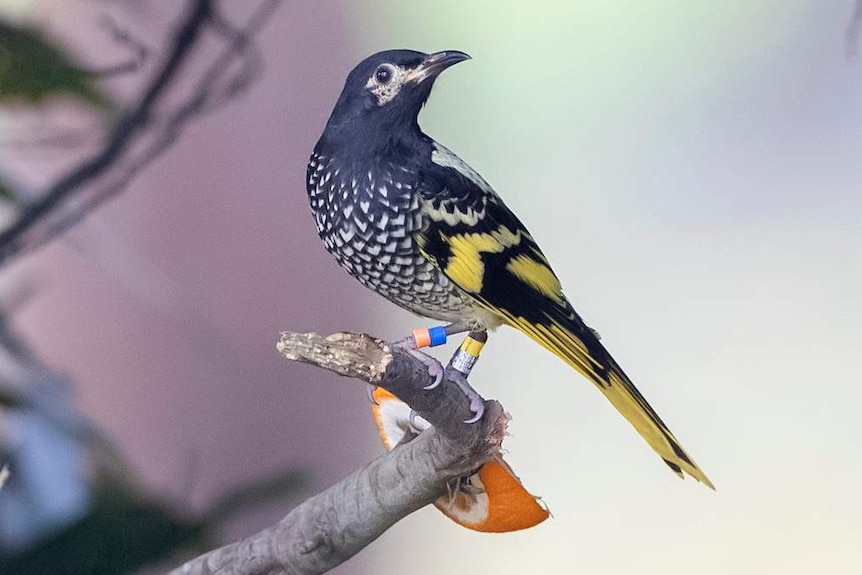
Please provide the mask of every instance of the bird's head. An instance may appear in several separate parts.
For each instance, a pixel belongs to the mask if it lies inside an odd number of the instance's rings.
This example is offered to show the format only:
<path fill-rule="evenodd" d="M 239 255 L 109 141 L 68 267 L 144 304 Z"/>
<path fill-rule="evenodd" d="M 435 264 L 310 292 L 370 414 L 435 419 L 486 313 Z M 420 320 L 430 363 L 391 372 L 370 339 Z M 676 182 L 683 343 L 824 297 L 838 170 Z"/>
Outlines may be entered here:
<path fill-rule="evenodd" d="M 450 66 L 470 58 L 468 54 L 453 50 L 429 54 L 410 50 L 391 50 L 373 54 L 358 64 L 350 73 L 328 124 L 328 129 L 356 129 L 366 133 L 375 128 L 388 131 L 417 126 L 418 114 L 429 96 L 434 82 L 438 75 Z"/>

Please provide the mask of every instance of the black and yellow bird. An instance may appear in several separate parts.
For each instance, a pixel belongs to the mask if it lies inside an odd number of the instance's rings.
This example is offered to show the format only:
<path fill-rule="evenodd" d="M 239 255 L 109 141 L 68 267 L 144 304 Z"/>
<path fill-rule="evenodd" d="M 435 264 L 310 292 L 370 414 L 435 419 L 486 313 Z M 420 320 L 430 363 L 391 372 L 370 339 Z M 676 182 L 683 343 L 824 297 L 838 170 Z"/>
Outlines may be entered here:
<path fill-rule="evenodd" d="M 470 57 L 461 51 L 446 51 L 429 54 L 408 50 L 393 50 L 373 54 L 352 70 L 307 166 L 307 191 L 319 234 L 326 247 L 353 277 L 394 303 L 421 316 L 449 322 L 466 330 L 487 330 L 505 324 L 522 331 L 592 381 L 670 467 L 680 476 L 685 472 L 712 488 L 710 482 L 564 296 L 559 280 L 530 233 L 483 178 L 455 154 L 421 131 L 417 116 L 429 96 L 435 79 L 443 70 Z"/>

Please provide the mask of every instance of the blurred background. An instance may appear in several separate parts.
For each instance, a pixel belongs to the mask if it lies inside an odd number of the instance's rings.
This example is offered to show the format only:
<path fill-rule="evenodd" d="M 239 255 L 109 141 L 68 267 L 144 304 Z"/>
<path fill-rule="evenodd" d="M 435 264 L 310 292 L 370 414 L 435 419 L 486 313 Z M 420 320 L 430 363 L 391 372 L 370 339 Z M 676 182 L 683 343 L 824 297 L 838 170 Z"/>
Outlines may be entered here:
<path fill-rule="evenodd" d="M 253 37 L 262 68 L 255 81 L 187 127 L 168 150 L 60 239 L 4 263 L 0 283 L 3 316 L 0 367 L 0 454 L 12 471 L 0 495 L 0 552 L 17 570 L 33 568 L 35 556 L 85 549 L 68 535 L 83 526 L 154 525 L 164 537 L 141 551 L 142 561 L 171 555 L 178 543 L 203 547 L 253 533 L 281 518 L 291 507 L 382 453 L 362 385 L 280 359 L 274 348 L 279 331 L 366 331 L 392 340 L 425 323 L 387 304 L 340 271 L 317 238 L 304 195 L 305 163 L 351 67 L 371 52 L 391 48 L 466 50 L 474 59 L 443 74 L 420 120 L 424 129 L 480 171 L 528 226 L 553 264 L 571 300 L 718 488 L 716 492 L 675 477 L 585 379 L 511 329 L 494 332 L 470 381 L 486 396 L 499 399 L 512 416 L 505 456 L 529 489 L 549 505 L 554 517 L 530 531 L 495 536 L 468 532 L 429 507 L 409 517 L 333 573 L 663 573 L 858 573 L 862 532 L 862 381 L 856 365 L 862 344 L 862 61 L 853 56 L 853 0 L 571 2 L 345 0 L 280 4 Z M 159 67 L 190 2 L 0 0 L 8 72 L 10 41 L 26 31 L 72 79 L 48 96 L 0 92 L 0 173 L 7 226 L 52 183 L 100 150 L 121 112 L 133 107 Z M 210 31 L 192 53 L 193 63 L 215 61 L 222 46 Z M 257 3 L 222 2 L 222 13 L 230 22 L 247 23 Z M 193 90 L 196 67 L 182 70 L 165 107 Z M 71 573 L 108 573 L 78 557 Z M 92 74 L 130 62 L 121 73 Z"/>

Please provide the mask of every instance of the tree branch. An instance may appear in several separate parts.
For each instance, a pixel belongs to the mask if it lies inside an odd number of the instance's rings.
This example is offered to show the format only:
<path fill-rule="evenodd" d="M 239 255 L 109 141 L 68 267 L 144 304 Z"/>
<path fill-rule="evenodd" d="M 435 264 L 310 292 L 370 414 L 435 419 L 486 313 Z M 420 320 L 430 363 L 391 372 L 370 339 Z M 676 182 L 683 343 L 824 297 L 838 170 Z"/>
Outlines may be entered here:
<path fill-rule="evenodd" d="M 365 335 L 339 333 L 326 337 L 315 334 L 283 333 L 277 347 L 287 359 L 309 363 L 348 377 L 359 379 L 384 388 L 396 395 L 432 424 L 432 428 L 354 473 L 334 486 L 302 503 L 276 525 L 243 540 L 215 550 L 194 559 L 173 571 L 171 575 L 227 574 L 236 575 L 307 575 L 324 573 L 357 553 L 400 519 L 434 501 L 447 491 L 447 483 L 469 474 L 498 453 L 505 432 L 506 417 L 499 403 L 487 400 L 483 419 L 474 425 L 462 422 L 471 415 L 469 400 L 448 377 L 434 390 L 423 389 L 432 381 L 425 365 L 415 357 L 381 340 Z"/>

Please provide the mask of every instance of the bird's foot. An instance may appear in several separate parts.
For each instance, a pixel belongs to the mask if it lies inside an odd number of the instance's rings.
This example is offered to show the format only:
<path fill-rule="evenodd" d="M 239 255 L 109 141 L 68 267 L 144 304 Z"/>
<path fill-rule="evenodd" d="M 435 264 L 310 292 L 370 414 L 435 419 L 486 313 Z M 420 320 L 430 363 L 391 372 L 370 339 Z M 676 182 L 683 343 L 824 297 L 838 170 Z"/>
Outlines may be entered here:
<path fill-rule="evenodd" d="M 444 344 L 448 336 L 470 330 L 469 325 L 463 322 L 457 322 L 448 325 L 416 330 L 409 337 L 393 342 L 392 346 L 405 351 L 423 363 L 435 381 L 422 389 L 431 390 L 439 386 L 443 379 L 445 370 L 450 380 L 454 382 L 470 401 L 470 409 L 475 415 L 463 422 L 469 424 L 478 422 L 484 414 L 484 400 L 468 383 L 467 378 L 479 354 L 487 339 L 487 331 L 471 331 L 453 356 L 446 371 L 438 360 L 420 351 L 421 347 L 431 347 Z"/>
<path fill-rule="evenodd" d="M 436 359 L 420 351 L 417 347 L 415 339 L 412 336 L 393 343 L 392 346 L 407 352 L 425 365 L 430 376 L 434 377 L 434 381 L 422 389 L 431 390 L 439 386 L 442 381 L 444 370 L 442 364 Z"/>
<path fill-rule="evenodd" d="M 484 413 L 485 405 L 483 398 L 470 386 L 465 375 L 455 368 L 448 368 L 446 374 L 448 379 L 455 383 L 459 388 L 467 397 L 470 402 L 470 409 L 474 416 L 463 421 L 464 423 L 471 424 L 480 421 Z"/>

